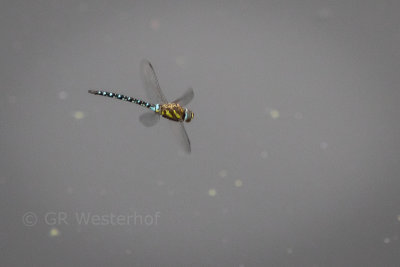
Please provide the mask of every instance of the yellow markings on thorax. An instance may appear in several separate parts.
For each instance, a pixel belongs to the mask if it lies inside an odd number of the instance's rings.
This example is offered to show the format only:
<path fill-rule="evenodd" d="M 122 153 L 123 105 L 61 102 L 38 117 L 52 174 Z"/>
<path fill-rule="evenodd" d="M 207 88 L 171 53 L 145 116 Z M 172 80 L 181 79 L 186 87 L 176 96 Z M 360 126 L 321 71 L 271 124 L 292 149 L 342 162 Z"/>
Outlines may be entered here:
<path fill-rule="evenodd" d="M 185 112 L 185 111 L 179 104 L 175 103 L 169 103 L 161 106 L 161 115 L 166 118 L 176 121 L 179 121 L 183 119 Z"/>

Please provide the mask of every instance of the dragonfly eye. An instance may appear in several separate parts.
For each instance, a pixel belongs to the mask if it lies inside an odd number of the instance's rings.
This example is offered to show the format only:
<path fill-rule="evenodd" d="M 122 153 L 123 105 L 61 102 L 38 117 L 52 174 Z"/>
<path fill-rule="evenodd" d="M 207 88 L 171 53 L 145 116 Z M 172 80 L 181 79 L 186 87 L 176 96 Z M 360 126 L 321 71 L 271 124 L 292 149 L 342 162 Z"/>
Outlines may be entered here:
<path fill-rule="evenodd" d="M 185 119 L 184 117 L 185 122 L 190 122 L 191 120 L 194 116 L 193 112 L 187 109 L 185 111 Z"/>

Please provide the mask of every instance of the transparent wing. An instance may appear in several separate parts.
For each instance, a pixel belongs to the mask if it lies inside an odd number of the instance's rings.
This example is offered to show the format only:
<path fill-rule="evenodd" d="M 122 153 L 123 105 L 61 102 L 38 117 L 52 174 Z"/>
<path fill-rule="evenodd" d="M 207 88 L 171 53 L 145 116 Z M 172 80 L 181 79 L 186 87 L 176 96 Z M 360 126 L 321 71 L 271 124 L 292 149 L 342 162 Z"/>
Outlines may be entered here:
<path fill-rule="evenodd" d="M 190 141 L 184 126 L 183 122 L 172 122 L 174 123 L 170 123 L 173 133 L 177 138 L 176 138 L 179 143 L 179 144 L 184 151 L 185 152 L 189 154 L 191 153 L 191 146 Z"/>
<path fill-rule="evenodd" d="M 156 75 L 153 67 L 148 60 L 142 60 L 141 65 L 141 73 L 146 93 L 148 100 L 154 104 L 163 104 L 168 103 L 167 99 L 162 92 Z M 183 122 L 174 122 L 170 124 L 172 129 L 180 144 L 186 153 L 190 153 L 191 151 L 190 141 L 188 137 L 187 133 L 184 127 Z M 145 114 L 141 115 L 140 120 L 143 124 L 147 126 L 151 126 L 155 124 L 155 119 L 150 116 Z M 186 92 L 181 101 L 189 102 L 193 97 L 192 95 L 190 98 L 190 92 L 185 98 Z M 159 116 L 156 114 L 154 114 L 158 116 L 157 121 L 158 121 Z"/>
<path fill-rule="evenodd" d="M 179 122 L 178 124 L 181 129 L 180 132 L 180 140 L 182 147 L 187 154 L 191 153 L 191 146 L 189 138 L 184 126 L 183 122 Z"/>
<path fill-rule="evenodd" d="M 154 69 L 151 64 L 148 60 L 142 60 L 141 65 L 141 74 L 145 89 L 148 100 L 154 104 L 162 104 L 167 103 L 167 99 L 166 98 L 162 92 L 156 75 Z"/>
<path fill-rule="evenodd" d="M 190 102 L 193 98 L 194 97 L 194 93 L 192 88 L 189 88 L 181 97 L 173 101 L 173 103 L 177 103 L 181 105 L 181 106 L 185 106 L 190 103 Z"/>
<path fill-rule="evenodd" d="M 142 124 L 147 127 L 149 127 L 153 126 L 159 121 L 160 117 L 157 113 L 153 112 L 147 112 L 140 115 L 139 119 Z"/>

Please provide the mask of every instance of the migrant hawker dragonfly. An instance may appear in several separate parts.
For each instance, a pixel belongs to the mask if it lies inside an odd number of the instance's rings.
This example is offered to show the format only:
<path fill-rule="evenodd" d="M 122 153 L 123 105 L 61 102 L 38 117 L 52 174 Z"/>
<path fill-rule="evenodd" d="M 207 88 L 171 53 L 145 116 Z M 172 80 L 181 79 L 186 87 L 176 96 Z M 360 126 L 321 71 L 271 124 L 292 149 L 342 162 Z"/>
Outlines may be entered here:
<path fill-rule="evenodd" d="M 154 69 L 149 61 L 143 60 L 141 63 L 141 73 L 147 97 L 152 102 L 147 102 L 142 100 L 117 93 L 109 92 L 101 90 L 89 90 L 88 92 L 92 94 L 105 96 L 134 103 L 147 108 L 152 111 L 142 114 L 139 118 L 142 124 L 148 127 L 155 125 L 161 116 L 174 122 L 173 127 L 177 128 L 177 133 L 183 148 L 187 153 L 191 153 L 190 141 L 184 126 L 182 122 L 189 122 L 193 119 L 194 115 L 192 111 L 184 107 L 193 99 L 194 95 L 193 89 L 189 88 L 182 96 L 172 102 L 168 102 L 161 89 L 156 75 Z"/>

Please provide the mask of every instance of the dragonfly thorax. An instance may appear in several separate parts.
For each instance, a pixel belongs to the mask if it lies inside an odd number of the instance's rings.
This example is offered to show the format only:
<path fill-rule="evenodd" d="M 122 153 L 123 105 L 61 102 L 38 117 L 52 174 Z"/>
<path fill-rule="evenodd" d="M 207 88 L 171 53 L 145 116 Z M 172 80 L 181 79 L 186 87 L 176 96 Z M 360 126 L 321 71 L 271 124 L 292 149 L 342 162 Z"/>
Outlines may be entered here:
<path fill-rule="evenodd" d="M 160 114 L 165 118 L 175 121 L 181 121 L 190 122 L 194 115 L 191 111 L 187 109 L 182 107 L 177 103 L 168 103 L 160 106 Z"/>

